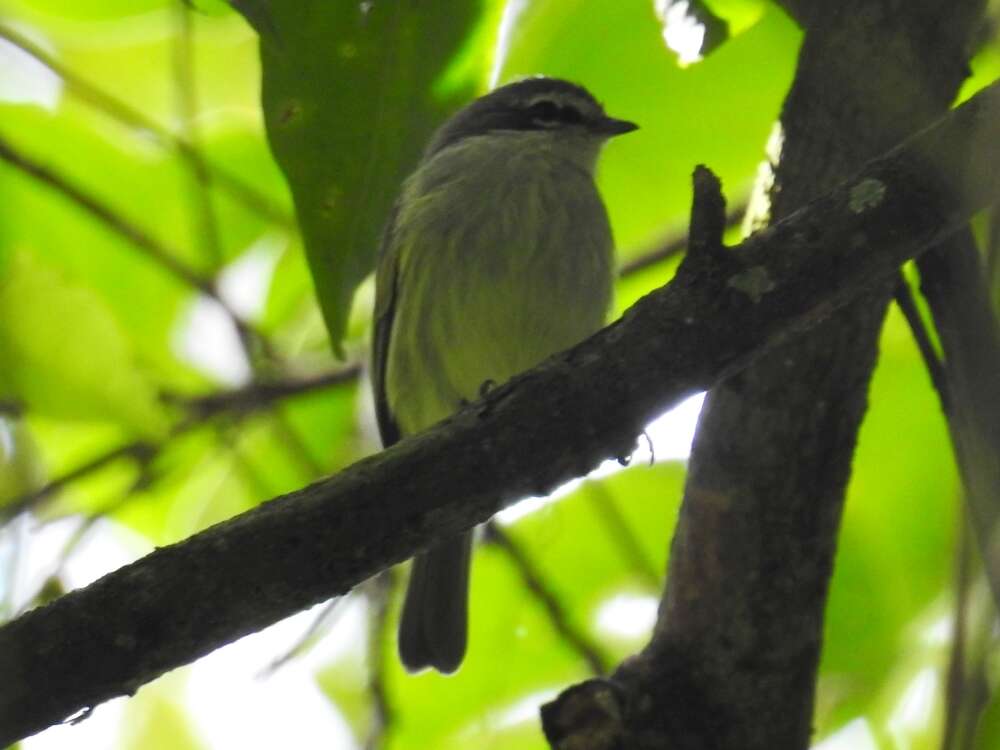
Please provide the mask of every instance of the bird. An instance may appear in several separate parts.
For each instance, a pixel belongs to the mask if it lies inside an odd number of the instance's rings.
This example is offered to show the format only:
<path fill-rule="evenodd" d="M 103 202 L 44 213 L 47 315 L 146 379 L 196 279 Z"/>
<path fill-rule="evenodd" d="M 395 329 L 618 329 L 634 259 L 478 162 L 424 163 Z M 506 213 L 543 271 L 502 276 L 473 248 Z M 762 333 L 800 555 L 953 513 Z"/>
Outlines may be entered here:
<path fill-rule="evenodd" d="M 594 180 L 599 153 L 608 139 L 637 129 L 635 123 L 610 117 L 588 89 L 563 79 L 537 76 L 500 86 L 460 109 L 435 132 L 415 170 L 405 181 L 384 228 L 378 254 L 370 372 L 380 436 L 385 448 L 434 424 L 476 399 L 489 384 L 498 384 L 585 339 L 605 324 L 613 293 L 613 240 L 607 212 Z M 413 559 L 398 632 L 398 649 L 403 666 L 412 673 L 431 667 L 444 674 L 458 670 L 466 651 L 472 531 L 437 540 Z"/>

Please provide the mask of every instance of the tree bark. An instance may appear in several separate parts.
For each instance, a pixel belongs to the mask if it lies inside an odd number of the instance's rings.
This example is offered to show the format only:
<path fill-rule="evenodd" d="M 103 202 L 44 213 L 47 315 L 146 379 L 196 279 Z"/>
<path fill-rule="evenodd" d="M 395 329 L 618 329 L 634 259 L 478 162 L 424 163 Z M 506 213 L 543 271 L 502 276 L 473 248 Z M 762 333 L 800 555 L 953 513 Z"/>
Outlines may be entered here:
<path fill-rule="evenodd" d="M 692 450 L 683 504 L 672 544 L 668 580 L 652 641 L 640 655 L 622 664 L 611 682 L 593 684 L 593 697 L 616 704 L 623 748 L 738 748 L 742 750 L 808 747 L 827 593 L 841 512 L 883 318 L 894 284 L 885 278 L 844 310 L 806 336 L 776 350 L 712 390 L 706 400 Z M 780 221 L 855 171 L 862 163 L 946 111 L 967 71 L 969 42 L 983 11 L 980 0 L 907 2 L 856 0 L 838 3 L 793 3 L 798 18 L 809 19 L 796 77 L 781 116 L 784 144 L 772 194 L 772 220 Z M 577 688 L 546 709 L 545 723 L 560 724 L 559 711 L 581 712 L 589 690 Z M 599 742 L 561 745 L 570 735 L 548 734 L 553 747 L 615 747 Z"/>

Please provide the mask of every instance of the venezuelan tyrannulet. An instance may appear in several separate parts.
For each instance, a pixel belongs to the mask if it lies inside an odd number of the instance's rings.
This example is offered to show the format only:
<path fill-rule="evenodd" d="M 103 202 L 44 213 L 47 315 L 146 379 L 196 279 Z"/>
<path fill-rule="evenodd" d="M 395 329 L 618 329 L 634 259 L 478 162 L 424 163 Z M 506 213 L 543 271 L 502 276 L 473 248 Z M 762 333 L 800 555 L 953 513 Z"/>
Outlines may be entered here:
<path fill-rule="evenodd" d="M 379 429 L 387 446 L 438 421 L 478 396 L 485 383 L 500 383 L 554 353 L 574 345 L 601 327 L 610 306 L 613 279 L 613 244 L 606 211 L 593 179 L 599 149 L 609 137 L 635 130 L 635 124 L 608 117 L 589 91 L 563 80 L 539 77 L 504 86 L 464 107 L 438 130 L 415 172 L 406 180 L 384 233 L 378 265 L 372 372 Z M 399 649 L 404 666 L 413 671 L 429 666 L 446 673 L 456 670 L 466 649 L 468 584 L 472 532 L 437 542 L 414 559 L 399 632 Z"/>

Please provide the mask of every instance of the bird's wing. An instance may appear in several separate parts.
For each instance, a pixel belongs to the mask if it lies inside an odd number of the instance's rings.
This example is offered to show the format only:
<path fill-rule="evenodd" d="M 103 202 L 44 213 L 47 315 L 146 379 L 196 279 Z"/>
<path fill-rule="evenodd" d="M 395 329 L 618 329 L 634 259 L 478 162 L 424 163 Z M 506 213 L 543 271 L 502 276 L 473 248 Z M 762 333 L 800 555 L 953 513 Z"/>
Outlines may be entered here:
<path fill-rule="evenodd" d="M 396 305 L 396 288 L 398 276 L 398 254 L 393 246 L 395 222 L 399 206 L 394 206 L 383 231 L 378 255 L 376 273 L 376 297 L 374 313 L 374 326 L 371 370 L 377 421 L 383 446 L 387 447 L 399 441 L 401 432 L 389 407 L 386 391 L 386 377 L 387 361 Z"/>

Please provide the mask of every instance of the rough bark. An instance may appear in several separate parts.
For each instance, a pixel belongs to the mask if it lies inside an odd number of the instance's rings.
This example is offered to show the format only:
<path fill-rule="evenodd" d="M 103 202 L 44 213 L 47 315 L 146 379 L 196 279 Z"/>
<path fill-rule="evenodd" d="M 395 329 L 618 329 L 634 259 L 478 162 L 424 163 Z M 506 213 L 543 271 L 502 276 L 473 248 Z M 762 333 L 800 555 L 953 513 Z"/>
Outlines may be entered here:
<path fill-rule="evenodd" d="M 692 452 L 684 500 L 671 550 L 669 576 L 653 638 L 643 653 L 623 664 L 610 682 L 592 683 L 593 697 L 614 704 L 622 748 L 807 748 L 810 739 L 814 688 L 822 638 L 823 616 L 843 501 L 859 425 L 866 409 L 868 383 L 877 355 L 877 340 L 894 281 L 886 278 L 832 319 L 716 387 L 707 397 Z M 782 112 L 784 145 L 772 198 L 772 220 L 781 220 L 851 173 L 868 158 L 945 112 L 967 72 L 968 44 L 982 12 L 980 0 L 907 2 L 855 0 L 841 3 L 794 3 L 797 15 L 809 19 L 796 77 Z M 589 696 L 585 685 L 545 709 L 544 722 L 561 727 L 560 710 L 580 713 Z M 566 734 L 548 733 L 554 747 L 604 748 L 613 733 L 604 726 L 593 743 L 569 727 Z"/>

